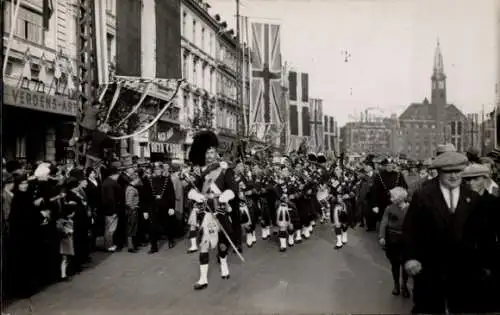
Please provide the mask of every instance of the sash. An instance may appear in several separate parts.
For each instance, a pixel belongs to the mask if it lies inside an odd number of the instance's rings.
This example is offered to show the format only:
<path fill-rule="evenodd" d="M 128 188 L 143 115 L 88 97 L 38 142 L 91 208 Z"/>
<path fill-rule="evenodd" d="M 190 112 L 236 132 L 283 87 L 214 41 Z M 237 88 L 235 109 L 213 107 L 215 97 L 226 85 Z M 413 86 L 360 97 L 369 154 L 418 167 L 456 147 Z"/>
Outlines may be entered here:
<path fill-rule="evenodd" d="M 201 193 L 203 194 L 207 194 L 211 192 L 215 194 L 220 194 L 221 192 L 217 185 L 216 186 L 215 182 L 222 172 L 223 169 L 220 167 L 212 171 L 205 176 L 203 185 Z"/>

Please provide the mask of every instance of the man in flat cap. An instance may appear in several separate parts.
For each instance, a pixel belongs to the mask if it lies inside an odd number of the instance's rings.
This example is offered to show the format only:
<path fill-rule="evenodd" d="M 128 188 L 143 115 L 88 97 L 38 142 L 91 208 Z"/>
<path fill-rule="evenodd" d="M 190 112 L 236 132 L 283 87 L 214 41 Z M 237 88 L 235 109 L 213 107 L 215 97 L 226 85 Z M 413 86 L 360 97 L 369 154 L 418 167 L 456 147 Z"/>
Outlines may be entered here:
<path fill-rule="evenodd" d="M 436 151 L 436 156 L 438 156 L 446 152 L 455 152 L 457 151 L 454 145 L 450 143 L 445 143 L 447 144 L 442 144 L 437 146 Z"/>
<path fill-rule="evenodd" d="M 491 172 L 488 166 L 479 164 L 470 164 L 464 171 L 462 176 L 467 185 L 474 191 L 480 195 L 480 205 L 474 212 L 470 214 L 469 226 L 473 228 L 474 235 L 473 244 L 474 252 L 470 254 L 477 259 L 476 264 L 478 277 L 474 287 L 473 292 L 476 296 L 480 309 L 475 309 L 476 312 L 484 312 L 493 313 L 500 312 L 500 304 L 498 301 L 498 295 L 500 291 L 500 249 L 499 245 L 500 239 L 500 211 L 500 203 L 499 198 L 490 194 L 487 189 L 487 182 Z"/>
<path fill-rule="evenodd" d="M 496 183 L 494 179 L 499 178 L 498 169 L 496 166 L 495 162 L 492 158 L 488 157 L 481 157 L 480 160 L 480 164 L 481 164 L 489 168 L 490 172 L 487 178 L 486 179 L 486 184 L 485 182 L 486 189 L 490 194 L 495 196 L 496 197 L 500 197 L 500 189 L 498 183 Z"/>
<path fill-rule="evenodd" d="M 462 173 L 468 162 L 467 157 L 460 153 L 448 151 L 443 153 L 436 157 L 433 163 L 433 167 L 438 170 L 438 176 L 417 190 L 414 194 L 403 225 L 405 269 L 414 277 L 414 304 L 413 313 L 464 313 L 475 312 L 478 307 L 478 298 L 470 293 L 476 281 L 475 257 L 471 256 L 470 239 L 474 237 L 474 230 L 470 224 L 470 214 L 477 209 L 480 197 L 462 182 Z"/>

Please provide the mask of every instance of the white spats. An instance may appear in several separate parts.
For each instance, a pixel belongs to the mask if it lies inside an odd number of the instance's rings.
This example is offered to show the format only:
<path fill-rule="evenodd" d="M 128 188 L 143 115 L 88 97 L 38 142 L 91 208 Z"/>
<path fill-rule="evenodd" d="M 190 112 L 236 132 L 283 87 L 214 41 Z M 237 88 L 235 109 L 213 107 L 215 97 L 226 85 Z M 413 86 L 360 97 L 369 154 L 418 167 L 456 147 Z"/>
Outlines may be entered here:
<path fill-rule="evenodd" d="M 314 227 L 316 224 L 315 220 L 312 220 L 310 223 L 311 227 Z"/>
<path fill-rule="evenodd" d="M 197 290 L 202 290 L 207 288 L 208 284 L 208 264 L 204 264 L 200 265 L 200 278 L 194 285 L 194 289 Z"/>
<path fill-rule="evenodd" d="M 292 234 L 291 233 L 288 237 L 288 245 L 290 246 L 294 246 L 294 235 Z"/>
<path fill-rule="evenodd" d="M 192 237 L 194 238 L 190 238 L 190 246 L 188 250 L 188 253 L 193 253 L 197 251 L 198 249 L 196 239 L 196 237 Z"/>
<path fill-rule="evenodd" d="M 347 232 L 342 232 L 341 239 L 343 244 L 347 244 L 348 243 Z"/>
<path fill-rule="evenodd" d="M 287 247 L 287 239 L 283 237 L 281 237 L 279 238 L 280 244 L 280 251 L 285 251 Z"/>
<path fill-rule="evenodd" d="M 302 239 L 301 230 L 297 230 L 295 233 L 295 242 L 298 243 L 302 241 Z"/>
<path fill-rule="evenodd" d="M 67 258 L 63 256 L 60 267 L 61 271 L 61 277 L 62 279 L 66 279 L 67 277 L 67 269 L 68 263 Z"/>
<path fill-rule="evenodd" d="M 303 227 L 302 230 L 303 237 L 306 239 L 309 239 L 310 237 L 310 230 L 308 225 L 307 227 Z"/>
<path fill-rule="evenodd" d="M 342 248 L 343 244 L 342 240 L 342 236 L 340 235 L 336 235 L 336 243 L 335 248 L 338 249 Z"/>
<path fill-rule="evenodd" d="M 227 256 L 224 258 L 220 258 L 220 263 L 221 277 L 224 279 L 228 279 L 229 277 L 229 270 L 227 260 Z"/>
<path fill-rule="evenodd" d="M 254 231 L 251 233 L 252 237 L 252 242 L 255 244 L 257 240 L 256 237 L 256 232 Z"/>
<path fill-rule="evenodd" d="M 262 239 L 266 240 L 270 235 L 270 227 L 263 227 L 262 230 Z"/>
<path fill-rule="evenodd" d="M 252 233 L 247 233 L 246 236 L 246 243 L 248 247 L 252 247 L 253 243 L 253 237 Z"/>

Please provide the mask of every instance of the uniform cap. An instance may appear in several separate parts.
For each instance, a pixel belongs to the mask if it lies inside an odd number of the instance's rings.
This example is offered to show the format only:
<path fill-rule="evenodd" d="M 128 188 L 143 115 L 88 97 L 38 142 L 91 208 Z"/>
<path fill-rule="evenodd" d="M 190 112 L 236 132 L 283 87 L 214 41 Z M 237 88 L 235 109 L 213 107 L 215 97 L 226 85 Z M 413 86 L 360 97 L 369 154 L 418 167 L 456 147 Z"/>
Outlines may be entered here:
<path fill-rule="evenodd" d="M 455 152 L 457 151 L 454 145 L 450 143 L 446 143 L 448 144 L 442 144 L 437 146 L 436 154 L 441 154 L 447 152 Z"/>
<path fill-rule="evenodd" d="M 486 177 L 490 175 L 490 170 L 488 166 L 479 164 L 472 164 L 468 166 L 467 166 L 464 171 L 462 175 L 463 178 L 470 178 L 484 176 Z"/>
<path fill-rule="evenodd" d="M 467 157 L 463 154 L 457 152 L 449 151 L 443 153 L 436 157 L 432 163 L 431 167 L 438 170 L 443 171 L 461 171 L 467 166 L 468 162 Z"/>

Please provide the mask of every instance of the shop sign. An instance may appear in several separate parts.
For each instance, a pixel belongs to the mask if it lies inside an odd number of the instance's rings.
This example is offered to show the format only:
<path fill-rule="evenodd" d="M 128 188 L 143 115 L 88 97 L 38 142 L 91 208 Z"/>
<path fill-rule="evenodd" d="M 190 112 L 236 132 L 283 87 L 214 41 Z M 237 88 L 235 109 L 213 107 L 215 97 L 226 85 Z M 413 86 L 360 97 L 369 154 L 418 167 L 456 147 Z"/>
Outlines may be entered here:
<path fill-rule="evenodd" d="M 180 144 L 169 143 L 159 142 L 150 142 L 150 152 L 153 153 L 172 153 L 181 152 L 182 150 L 182 145 Z"/>
<path fill-rule="evenodd" d="M 72 116 L 76 116 L 77 112 L 77 102 L 64 96 L 52 95 L 48 95 L 43 93 L 22 89 L 15 88 L 4 84 L 3 102 L 8 105 L 25 108 L 41 111 L 65 115 Z"/>

